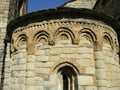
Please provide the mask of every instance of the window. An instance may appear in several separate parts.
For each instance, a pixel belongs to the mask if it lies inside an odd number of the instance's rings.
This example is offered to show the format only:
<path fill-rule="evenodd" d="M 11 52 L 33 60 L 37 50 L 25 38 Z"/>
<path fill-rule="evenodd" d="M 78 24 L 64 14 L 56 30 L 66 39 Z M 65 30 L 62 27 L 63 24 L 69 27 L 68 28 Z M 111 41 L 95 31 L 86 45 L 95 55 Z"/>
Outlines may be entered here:
<path fill-rule="evenodd" d="M 59 78 L 60 76 L 59 81 L 60 79 L 59 84 L 61 88 L 61 90 L 78 90 L 77 80 L 77 76 L 75 72 L 72 67 L 67 66 L 63 66 L 65 67 L 60 68 L 58 72 L 59 74 L 57 75 L 60 75 Z"/>

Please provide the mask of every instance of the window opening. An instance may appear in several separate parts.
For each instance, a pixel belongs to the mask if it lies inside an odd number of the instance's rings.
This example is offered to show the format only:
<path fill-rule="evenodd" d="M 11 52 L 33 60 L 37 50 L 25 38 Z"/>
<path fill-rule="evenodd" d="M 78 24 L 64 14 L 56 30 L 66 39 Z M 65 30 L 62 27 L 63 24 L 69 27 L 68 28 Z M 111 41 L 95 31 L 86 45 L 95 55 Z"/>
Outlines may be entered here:
<path fill-rule="evenodd" d="M 63 90 L 68 90 L 68 76 L 67 75 L 63 75 Z"/>
<path fill-rule="evenodd" d="M 59 76 L 63 78 L 59 79 L 61 78 L 58 79 L 61 80 L 61 84 L 62 90 L 77 90 L 78 86 L 77 83 L 78 85 L 77 80 L 77 76 L 75 72 L 72 67 L 66 66 L 64 67 L 63 67 L 59 70 L 59 74 L 57 75 L 61 75 Z"/>

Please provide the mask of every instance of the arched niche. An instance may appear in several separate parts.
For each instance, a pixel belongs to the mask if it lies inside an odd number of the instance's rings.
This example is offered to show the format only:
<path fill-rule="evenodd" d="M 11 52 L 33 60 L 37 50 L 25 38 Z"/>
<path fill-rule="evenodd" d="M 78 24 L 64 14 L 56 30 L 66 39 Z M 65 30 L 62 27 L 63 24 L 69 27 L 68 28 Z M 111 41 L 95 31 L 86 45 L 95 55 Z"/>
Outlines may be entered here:
<path fill-rule="evenodd" d="M 111 47 L 112 50 L 114 48 L 113 41 L 113 40 L 110 34 L 109 34 L 105 32 L 103 35 L 103 45 L 106 46 L 104 45 L 109 46 Z"/>
<path fill-rule="evenodd" d="M 85 28 L 81 30 L 80 31 L 78 34 L 78 38 L 77 36 L 79 43 L 80 46 L 81 44 L 87 46 L 85 45 L 93 44 L 94 46 L 94 41 L 98 40 L 97 39 L 95 33 L 91 30 L 87 28 Z"/>
<path fill-rule="evenodd" d="M 14 43 L 16 48 L 18 48 L 22 46 L 27 44 L 28 37 L 24 34 L 20 34 L 22 35 L 19 35 L 17 39 Z"/>
<path fill-rule="evenodd" d="M 48 44 L 49 39 L 50 41 L 50 36 L 48 32 L 42 30 L 42 31 L 37 32 L 34 36 L 34 43 L 37 43 Z"/>
<path fill-rule="evenodd" d="M 72 43 L 73 43 L 73 41 L 75 38 L 74 34 L 70 29 L 62 27 L 63 28 L 60 28 L 56 30 L 54 40 L 55 38 L 55 42 L 62 41 L 68 41 Z"/>

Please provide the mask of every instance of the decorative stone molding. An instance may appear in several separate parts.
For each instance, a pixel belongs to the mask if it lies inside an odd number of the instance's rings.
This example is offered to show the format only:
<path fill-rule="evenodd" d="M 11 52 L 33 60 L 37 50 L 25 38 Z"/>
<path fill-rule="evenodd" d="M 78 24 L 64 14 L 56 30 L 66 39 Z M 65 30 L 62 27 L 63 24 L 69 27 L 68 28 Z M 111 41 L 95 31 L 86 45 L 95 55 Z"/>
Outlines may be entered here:
<path fill-rule="evenodd" d="M 27 44 L 28 38 L 25 34 L 21 34 L 21 36 L 20 34 L 15 42 L 14 40 L 14 43 L 16 47 L 20 47 L 22 45 Z"/>
<path fill-rule="evenodd" d="M 77 24 L 80 25 L 88 25 L 92 27 L 92 26 L 96 27 L 100 28 L 98 27 L 103 28 L 107 30 L 113 31 L 114 34 L 114 32 L 111 27 L 108 26 L 101 23 L 95 22 L 97 21 L 92 20 L 92 23 L 91 20 L 79 19 L 81 20 L 77 19 L 74 20 L 70 19 L 72 20 L 66 19 L 60 19 L 62 20 L 57 19 L 57 20 L 47 22 L 43 22 L 31 24 L 24 27 L 20 27 L 15 30 L 14 33 L 20 32 L 27 29 L 34 27 L 35 28 L 48 28 L 55 25 L 59 26 L 57 25 L 62 26 L 62 25 L 69 26 L 73 26 Z"/>
<path fill-rule="evenodd" d="M 87 28 L 83 28 L 85 29 L 80 30 L 80 32 L 78 36 L 80 36 L 77 38 L 81 39 L 85 39 L 91 42 L 93 42 L 97 40 L 97 38 L 94 32 L 91 30 Z"/>
<path fill-rule="evenodd" d="M 34 42 L 36 43 L 40 42 L 44 44 L 45 43 L 47 43 L 50 39 L 50 35 L 45 31 L 42 30 L 38 32 L 34 35 Z"/>
<path fill-rule="evenodd" d="M 64 40 L 70 40 L 71 42 L 72 43 L 75 38 L 73 31 L 72 31 L 67 28 L 59 28 L 59 29 L 55 31 L 55 38 L 54 36 L 55 41 Z"/>
<path fill-rule="evenodd" d="M 85 39 L 93 43 L 95 49 L 96 47 L 96 46 L 102 49 L 102 45 L 104 43 L 104 35 L 109 37 L 108 40 L 110 41 L 110 45 L 111 45 L 113 49 L 116 48 L 116 45 L 111 44 L 116 41 L 113 41 L 116 36 L 116 34 L 111 27 L 103 24 L 103 22 L 98 22 L 94 20 L 90 20 L 80 19 L 76 20 L 62 19 L 60 20 L 56 19 L 58 20 L 45 21 L 37 23 L 31 24 L 28 25 L 24 27 L 20 27 L 13 32 L 13 37 L 11 38 L 18 37 L 18 38 L 14 40 L 15 42 L 13 46 L 16 48 L 23 44 L 27 44 L 28 41 L 26 40 L 30 39 L 31 43 L 39 43 L 52 45 L 52 46 L 57 42 L 61 40 L 67 40 L 71 42 L 73 44 L 78 44 L 80 40 Z M 103 39 L 103 40 L 99 41 L 98 41 L 98 37 L 99 38 Z M 81 28 L 75 30 L 73 29 L 77 27 Z M 101 45 L 96 44 L 95 42 L 98 42 L 101 44 Z M 101 37 L 98 33 L 100 32 L 102 36 Z M 109 35 L 106 33 L 109 32 Z M 28 35 L 26 34 L 31 33 Z"/>
<path fill-rule="evenodd" d="M 72 68 L 76 73 L 76 74 L 80 74 L 80 72 L 78 68 L 77 69 L 78 65 L 74 62 L 72 62 L 68 60 L 64 61 L 66 60 L 63 60 L 58 63 L 58 61 L 52 68 L 52 72 L 58 72 L 59 69 L 65 66 L 68 66 Z"/>
<path fill-rule="evenodd" d="M 113 37 L 108 33 L 105 32 L 103 35 L 103 43 L 106 43 L 110 45 L 112 49 L 113 47 L 114 49 L 113 38 L 115 37 Z"/>

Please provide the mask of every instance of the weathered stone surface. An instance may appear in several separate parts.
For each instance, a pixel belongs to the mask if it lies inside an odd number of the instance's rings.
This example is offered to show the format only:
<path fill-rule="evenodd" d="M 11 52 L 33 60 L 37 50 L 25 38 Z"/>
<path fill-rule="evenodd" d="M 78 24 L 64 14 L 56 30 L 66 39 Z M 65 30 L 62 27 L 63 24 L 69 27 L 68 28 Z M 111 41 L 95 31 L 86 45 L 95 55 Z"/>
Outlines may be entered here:
<path fill-rule="evenodd" d="M 85 73 L 88 74 L 95 74 L 95 67 L 86 67 Z"/>
<path fill-rule="evenodd" d="M 86 0 L 73 0 L 75 1 L 71 0 L 74 2 L 70 2 L 64 5 L 64 7 L 68 7 L 77 8 L 87 8 L 92 9 L 93 8 L 95 3 L 96 3 L 96 0 L 88 0 L 90 1 Z"/>
<path fill-rule="evenodd" d="M 101 51 L 99 52 L 95 52 L 95 58 L 96 60 L 101 59 L 101 60 L 104 59 L 103 53 Z"/>
<path fill-rule="evenodd" d="M 78 76 L 78 82 L 79 80 L 78 85 L 89 85 L 87 86 L 91 85 L 94 85 L 94 78 L 91 76 Z"/>
<path fill-rule="evenodd" d="M 28 55 L 27 58 L 27 62 L 34 62 L 35 60 L 35 56 L 31 55 Z"/>
<path fill-rule="evenodd" d="M 104 70 L 105 66 L 104 60 L 96 60 L 95 64 L 96 68 L 100 69 L 103 68 Z"/>
<path fill-rule="evenodd" d="M 107 90 L 107 87 L 98 87 L 98 90 Z"/>
<path fill-rule="evenodd" d="M 67 54 L 71 54 L 76 53 L 76 50 L 78 49 L 74 48 L 63 48 L 63 53 Z"/>
<path fill-rule="evenodd" d="M 44 61 L 48 61 L 49 59 L 49 57 L 47 56 L 37 56 L 36 59 L 36 61 L 40 62 Z"/>
<path fill-rule="evenodd" d="M 50 54 L 54 55 L 59 54 L 63 53 L 62 52 L 62 49 L 60 48 L 53 48 L 50 52 Z"/>
<path fill-rule="evenodd" d="M 96 77 L 98 80 L 102 80 L 100 79 L 104 80 L 106 77 L 107 76 L 106 73 L 104 69 L 97 69 L 96 72 Z"/>
<path fill-rule="evenodd" d="M 44 86 L 37 86 L 36 85 L 35 90 L 44 90 L 43 87 Z"/>
<path fill-rule="evenodd" d="M 94 11 L 81 9 L 61 8 L 38 12 L 26 15 L 17 19 L 13 21 L 8 25 L 8 30 L 6 34 L 6 28 L 8 15 L 5 14 L 9 13 L 8 10 L 14 10 L 9 8 L 9 4 L 9 0 L 3 3 L 7 2 L 7 6 L 5 6 L 7 11 L 4 11 L 4 14 L 0 15 L 1 16 L 6 18 L 2 19 L 0 18 L 1 25 L 0 23 L 0 72 L 0 77 L 1 81 L 4 80 L 4 82 L 0 83 L 4 85 L 4 89 L 0 89 L 1 90 L 58 90 L 62 90 L 65 83 L 69 84 L 69 88 L 74 87 L 69 90 L 119 90 L 120 84 L 120 71 L 118 51 L 119 46 L 118 39 L 119 31 L 118 27 L 116 27 L 115 23 L 105 17 L 105 18 Z M 84 0 L 69 1 L 69 5 L 79 8 L 78 5 L 87 7 L 93 5 L 96 0 L 90 1 Z M 16 10 L 13 14 L 18 15 Z M 21 3 L 26 0 L 20 0 Z M 0 12 L 2 12 L 1 9 L 2 4 L 0 7 Z M 14 7 L 14 5 L 11 5 L 10 7 Z M 72 14 L 76 12 L 78 14 Z M 4 40 L 7 40 L 4 44 Z M 13 3 L 15 1 L 10 2 Z"/>
<path fill-rule="evenodd" d="M 87 90 L 97 90 L 97 87 L 95 86 L 88 86 L 84 89 Z"/>
<path fill-rule="evenodd" d="M 91 62 L 90 59 L 80 59 L 82 60 L 77 60 L 80 66 L 86 66 L 84 67 L 91 66 Z"/>
<path fill-rule="evenodd" d="M 106 85 L 106 80 L 97 80 L 98 86 L 105 87 Z"/>
<path fill-rule="evenodd" d="M 39 73 L 48 74 L 49 76 L 50 72 L 50 68 L 37 68 L 36 71 L 36 73 Z"/>

